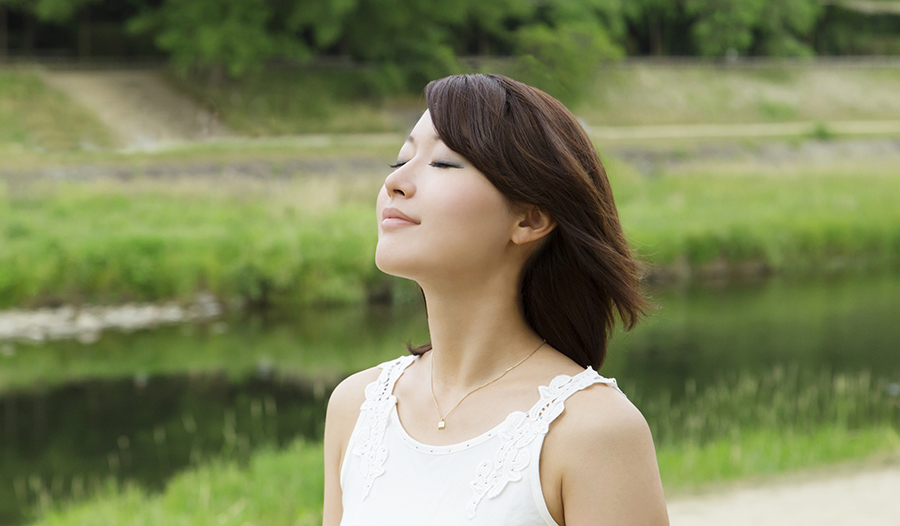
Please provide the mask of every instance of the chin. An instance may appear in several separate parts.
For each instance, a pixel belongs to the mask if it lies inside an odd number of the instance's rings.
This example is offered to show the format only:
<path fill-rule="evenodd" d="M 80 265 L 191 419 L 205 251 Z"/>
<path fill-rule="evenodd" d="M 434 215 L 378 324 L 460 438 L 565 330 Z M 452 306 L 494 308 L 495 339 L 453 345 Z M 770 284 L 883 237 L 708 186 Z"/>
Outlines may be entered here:
<path fill-rule="evenodd" d="M 421 266 L 416 264 L 410 256 L 398 250 L 385 247 L 379 242 L 376 248 L 375 257 L 375 263 L 377 268 L 386 274 L 408 279 L 414 279 L 416 272 Z"/>

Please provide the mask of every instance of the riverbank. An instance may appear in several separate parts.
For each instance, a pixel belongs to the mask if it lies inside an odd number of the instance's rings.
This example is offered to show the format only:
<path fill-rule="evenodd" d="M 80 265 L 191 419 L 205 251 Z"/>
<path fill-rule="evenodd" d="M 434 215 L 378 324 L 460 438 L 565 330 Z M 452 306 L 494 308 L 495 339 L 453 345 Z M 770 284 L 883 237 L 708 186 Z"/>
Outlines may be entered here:
<path fill-rule="evenodd" d="M 265 524 L 273 526 L 321 524 L 321 496 L 323 491 L 321 446 L 297 442 L 284 452 L 264 451 L 255 454 L 246 467 L 230 462 L 216 462 L 176 475 L 161 494 L 151 495 L 134 486 L 118 486 L 112 481 L 95 489 L 93 497 L 84 502 L 61 507 L 47 495 L 42 516 L 32 524 L 36 526 L 87 524 L 94 526 L 117 526 L 121 524 L 161 524 L 222 525 Z M 900 517 L 893 507 L 884 505 L 900 490 L 900 471 L 895 463 L 887 467 L 871 468 L 855 473 L 822 476 L 798 482 L 797 475 L 766 477 L 742 486 L 722 485 L 699 496 L 686 496 L 680 486 L 665 482 L 671 521 L 674 526 L 709 526 L 725 524 L 755 524 L 767 517 L 766 523 L 778 526 L 845 524 L 849 515 L 862 524 L 874 526 L 891 525 Z M 893 447 L 880 450 L 895 457 L 900 451 L 896 441 Z M 866 458 L 856 458 L 857 463 Z"/>
<path fill-rule="evenodd" d="M 373 199 L 383 179 L 390 153 L 348 159 L 329 152 L 292 165 L 289 160 L 239 164 L 241 170 L 213 164 L 204 174 L 173 164 L 158 172 L 146 166 L 136 173 L 77 176 L 24 176 L 11 172 L 0 181 L 0 308 L 53 306 L 61 304 L 188 301 L 200 292 L 212 292 L 223 304 L 270 306 L 381 301 L 416 295 L 414 287 L 381 274 L 372 263 L 376 237 Z M 892 163 L 831 167 L 798 165 L 736 170 L 726 163 L 713 162 L 665 171 L 640 171 L 628 163 L 607 158 L 606 162 L 624 227 L 638 256 L 648 264 L 648 279 L 675 281 L 702 279 L 757 279 L 771 274 L 812 275 L 896 268 L 900 258 L 900 173 Z"/>

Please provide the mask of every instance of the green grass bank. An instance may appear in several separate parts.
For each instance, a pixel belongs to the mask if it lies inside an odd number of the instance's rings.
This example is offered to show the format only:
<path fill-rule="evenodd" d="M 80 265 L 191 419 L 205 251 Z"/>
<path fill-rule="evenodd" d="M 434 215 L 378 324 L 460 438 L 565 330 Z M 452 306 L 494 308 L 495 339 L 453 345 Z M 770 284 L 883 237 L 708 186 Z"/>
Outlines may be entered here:
<path fill-rule="evenodd" d="M 900 69 L 891 65 L 864 67 L 812 61 L 806 62 L 772 62 L 767 64 L 745 65 L 655 63 L 627 62 L 598 69 L 585 86 L 573 111 L 592 126 L 724 124 L 900 120 L 900 106 L 895 95 L 900 89 Z M 425 106 L 422 95 L 391 92 L 374 74 L 366 69 L 310 67 L 274 69 L 253 74 L 215 86 L 165 73 L 168 82 L 219 116 L 228 127 L 247 138 L 303 134 L 338 133 L 407 132 Z M 115 143 L 101 123 L 79 105 L 45 85 L 37 71 L 24 68 L 0 68 L 0 154 L 7 157 L 112 149 Z M 474 64 L 470 71 L 488 70 L 504 72 L 503 62 Z"/>
<path fill-rule="evenodd" d="M 736 124 L 802 121 L 883 120 L 900 119 L 900 106 L 895 95 L 900 88 L 900 68 L 887 66 L 860 68 L 832 63 L 771 62 L 767 65 L 677 64 L 628 62 L 597 69 L 572 110 L 590 124 L 598 126 L 621 126 L 679 124 Z M 266 71 L 215 87 L 173 77 L 173 83 L 205 105 L 216 110 L 231 128 L 251 136 L 311 133 L 405 132 L 425 105 L 421 96 L 387 93 L 374 76 L 364 70 L 325 68 L 318 69 Z M 476 65 L 470 71 L 504 72 L 510 66 L 501 62 Z"/>
<path fill-rule="evenodd" d="M 227 300 L 284 305 L 361 302 L 398 285 L 375 269 L 373 258 L 376 236 L 373 199 L 387 170 L 371 159 L 326 176 L 308 177 L 301 173 L 266 177 L 238 176 L 180 177 L 176 175 L 54 181 L 48 177 L 0 179 L 0 308 L 68 303 L 108 303 L 186 299 L 205 289 Z M 666 279 L 727 278 L 781 273 L 803 275 L 896 267 L 900 259 L 900 172 L 852 171 L 829 173 L 707 173 L 642 175 L 623 163 L 609 162 L 609 169 L 623 224 L 637 254 L 651 265 L 651 272 Z M 321 163 L 338 162 L 327 156 Z"/>
<path fill-rule="evenodd" d="M 0 160 L 32 152 L 108 149 L 114 145 L 107 129 L 95 116 L 60 93 L 48 87 L 36 71 L 25 69 L 0 69 Z M 0 161 L 0 169 L 4 168 L 4 163 Z"/>

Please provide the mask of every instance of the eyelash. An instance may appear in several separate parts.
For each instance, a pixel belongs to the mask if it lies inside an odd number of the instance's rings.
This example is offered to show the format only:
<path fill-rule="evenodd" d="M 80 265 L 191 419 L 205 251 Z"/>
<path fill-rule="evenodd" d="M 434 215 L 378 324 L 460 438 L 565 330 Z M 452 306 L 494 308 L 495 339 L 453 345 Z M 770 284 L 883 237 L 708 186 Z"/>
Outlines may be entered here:
<path fill-rule="evenodd" d="M 450 163 L 438 161 L 430 162 L 430 166 L 437 168 L 455 168 L 459 169 L 461 166 Z M 406 162 L 398 162 L 395 164 L 388 165 L 391 169 L 396 169 L 406 164 Z"/>

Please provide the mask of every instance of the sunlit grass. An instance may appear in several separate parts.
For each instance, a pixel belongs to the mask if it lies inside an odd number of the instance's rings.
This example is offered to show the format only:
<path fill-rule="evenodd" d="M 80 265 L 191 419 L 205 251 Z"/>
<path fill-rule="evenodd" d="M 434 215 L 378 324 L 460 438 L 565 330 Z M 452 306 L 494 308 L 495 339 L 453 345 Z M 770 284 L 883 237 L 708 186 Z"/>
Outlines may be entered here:
<path fill-rule="evenodd" d="M 25 152 L 53 152 L 107 148 L 113 145 L 112 139 L 104 125 L 88 111 L 46 85 L 37 73 L 27 69 L 15 70 L 0 70 L 0 158 L 19 155 Z M 5 168 L 0 161 L 0 169 Z"/>
<path fill-rule="evenodd" d="M 355 193 L 353 184 L 338 189 L 335 180 L 274 180 L 264 185 L 249 179 L 232 181 L 179 179 L 128 182 L 104 179 L 81 183 L 39 184 L 16 195 L 14 189 L 0 207 L 9 210 L 0 220 L 0 307 L 44 301 L 83 301 L 113 303 L 130 300 L 153 300 L 191 297 L 197 290 L 206 289 L 225 298 L 242 297 L 252 302 L 359 302 L 380 278 L 373 262 L 375 235 L 373 206 L 340 204 L 341 195 Z"/>
<path fill-rule="evenodd" d="M 766 67 L 725 66 L 718 64 L 691 66 L 640 64 L 602 69 L 598 72 L 576 112 L 592 125 L 614 126 L 674 124 L 731 124 L 767 122 L 900 119 L 900 108 L 895 95 L 900 85 L 900 73 L 895 67 L 875 68 L 852 68 L 814 63 L 802 64 L 778 63 L 773 61 Z"/>
<path fill-rule="evenodd" d="M 740 273 L 739 263 L 758 263 L 757 272 L 825 273 L 861 267 L 885 268 L 900 263 L 900 207 L 895 206 L 900 197 L 900 174 L 876 174 L 860 172 L 818 174 L 806 171 L 790 174 L 768 174 L 762 171 L 728 175 L 710 173 L 642 176 L 620 169 L 619 179 L 613 178 L 622 223 L 636 251 L 652 264 L 666 266 L 674 273 L 690 274 L 713 270 L 723 274 Z"/>
<path fill-rule="evenodd" d="M 701 445 L 689 443 L 667 445 L 658 449 L 657 457 L 662 479 L 667 491 L 675 494 L 750 477 L 765 476 L 840 463 L 864 460 L 882 453 L 900 453 L 900 432 L 897 427 L 881 426 L 850 431 L 845 428 L 826 426 L 803 433 L 781 432 L 776 429 L 763 429 L 744 432 L 733 438 L 723 438 Z"/>
<path fill-rule="evenodd" d="M 0 307 L 61 302 L 112 302 L 188 298 L 201 289 L 223 297 L 286 304 L 363 301 L 372 290 L 385 286 L 384 276 L 374 268 L 373 257 L 376 238 L 373 202 L 385 171 L 376 161 L 361 167 L 327 159 L 342 175 L 307 177 L 291 174 L 264 176 L 138 177 L 128 180 L 101 177 L 79 181 L 11 179 L 0 185 Z M 811 275 L 865 268 L 895 268 L 900 258 L 900 174 L 734 174 L 722 177 L 713 174 L 644 176 L 620 164 L 611 175 L 623 224 L 636 252 L 663 274 L 681 279 L 706 274 L 722 277 L 779 272 Z"/>
<path fill-rule="evenodd" d="M 284 451 L 264 450 L 256 452 L 247 466 L 231 461 L 216 461 L 174 477 L 162 494 L 151 494 L 133 485 L 119 486 L 112 480 L 93 490 L 94 497 L 88 501 L 61 508 L 47 492 L 42 500 L 43 516 L 35 524 L 78 526 L 160 525 L 209 526 L 256 524 L 261 525 L 309 526 L 321 524 L 321 504 L 323 489 L 322 446 L 296 442 Z"/>
<path fill-rule="evenodd" d="M 310 68 L 306 69 L 276 69 L 250 74 L 239 80 L 230 80 L 218 86 L 174 76 L 169 79 L 177 86 L 203 104 L 215 110 L 226 125 L 240 133 L 251 137 L 313 133 L 347 133 L 404 132 L 416 121 L 413 116 L 422 111 L 423 104 L 419 97 L 405 94 L 386 86 L 376 72 L 357 68 Z"/>

